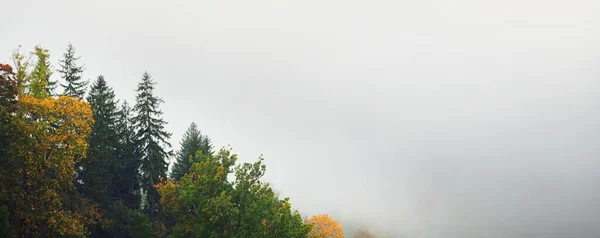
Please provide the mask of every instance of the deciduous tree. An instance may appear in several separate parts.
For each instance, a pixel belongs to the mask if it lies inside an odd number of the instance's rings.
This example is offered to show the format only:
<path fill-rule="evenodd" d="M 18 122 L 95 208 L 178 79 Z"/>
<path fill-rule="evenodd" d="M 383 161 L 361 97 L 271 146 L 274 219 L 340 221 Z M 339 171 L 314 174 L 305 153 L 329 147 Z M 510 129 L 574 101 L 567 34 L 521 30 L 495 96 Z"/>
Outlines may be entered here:
<path fill-rule="evenodd" d="M 18 93 L 18 88 L 16 79 L 11 66 L 7 64 L 0 64 L 0 113 L 6 113 L 5 117 L 16 110 L 17 97 Z"/>
<path fill-rule="evenodd" d="M 48 50 L 43 48 L 40 46 L 35 46 L 34 50 L 34 54 L 36 57 L 36 63 L 33 69 L 28 76 L 28 94 L 37 98 L 46 98 L 52 96 L 56 85 L 56 81 L 50 81 L 50 77 L 52 73 L 51 67 L 49 59 L 50 55 Z"/>
<path fill-rule="evenodd" d="M 375 238 L 375 234 L 374 236 L 371 232 L 364 228 L 358 228 L 354 234 L 353 233 L 353 238 Z"/>
<path fill-rule="evenodd" d="M 17 129 L 11 134 L 7 135 L 10 140 L 6 154 L 3 159 L 2 172 L 6 179 L 4 183 L 9 189 L 9 199 L 12 210 L 10 220 L 18 236 L 34 237 L 45 236 L 83 236 L 87 234 L 86 226 L 96 221 L 99 215 L 93 205 L 80 197 L 74 188 L 75 163 L 84 156 L 88 147 L 87 139 L 90 134 L 93 121 L 91 109 L 87 103 L 68 97 L 38 99 L 30 96 L 20 96 L 17 105 L 17 109 L 10 123 L 11 127 Z"/>
<path fill-rule="evenodd" d="M 12 57 L 13 64 L 15 68 L 15 78 L 17 85 L 20 94 L 24 94 L 27 88 L 28 84 L 28 79 L 29 61 L 30 57 L 23 54 L 21 48 L 20 44 L 17 49 L 14 50 Z"/>
<path fill-rule="evenodd" d="M 310 218 L 306 221 L 307 224 L 311 224 L 312 226 L 311 230 L 308 236 L 310 238 L 340 238 L 344 237 L 343 233 L 343 229 L 339 222 L 332 219 L 329 215 L 325 214 L 321 214 L 319 215 L 315 215 Z"/>
<path fill-rule="evenodd" d="M 14 129 L 11 125 L 12 114 L 15 112 L 16 108 L 18 89 L 14 74 L 10 65 L 4 64 L 0 64 L 0 164 L 5 164 L 6 152 L 10 139 L 7 135 L 14 134 Z M 10 203 L 7 184 L 8 178 L 5 173 L 0 173 L 0 237 L 8 237 L 11 235 L 10 216 Z"/>
<path fill-rule="evenodd" d="M 306 237 L 310 228 L 309 225 L 303 223 L 301 217 L 298 212 L 292 210 L 288 199 L 279 199 L 269 185 L 260 181 L 266 170 L 261 158 L 255 163 L 247 163 L 236 166 L 237 156 L 226 149 L 222 149 L 213 156 L 198 154 L 188 173 L 182 177 L 180 181 L 175 181 L 168 179 L 156 187 L 161 195 L 161 203 L 168 215 L 176 221 L 173 230 L 173 237 Z M 228 181 L 229 174 L 236 172 L 234 181 Z"/>

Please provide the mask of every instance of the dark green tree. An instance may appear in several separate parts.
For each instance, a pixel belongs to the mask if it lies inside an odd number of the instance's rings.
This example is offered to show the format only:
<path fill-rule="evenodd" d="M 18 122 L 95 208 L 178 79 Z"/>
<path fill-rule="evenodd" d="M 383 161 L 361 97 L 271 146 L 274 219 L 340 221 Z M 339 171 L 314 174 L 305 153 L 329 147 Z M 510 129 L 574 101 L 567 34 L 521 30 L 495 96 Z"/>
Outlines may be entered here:
<path fill-rule="evenodd" d="M 133 209 L 138 209 L 140 202 L 140 182 L 139 177 L 140 157 L 137 152 L 136 147 L 136 134 L 133 126 L 131 108 L 128 103 L 124 101 L 117 115 L 117 125 L 116 130 L 119 137 L 117 151 L 117 160 L 115 164 L 117 169 L 113 183 L 114 196 L 122 201 L 124 204 Z"/>
<path fill-rule="evenodd" d="M 168 140 L 172 134 L 163 129 L 167 123 L 161 118 L 162 114 L 158 106 L 164 101 L 153 94 L 155 83 L 147 72 L 144 72 L 142 79 L 137 88 L 136 103 L 133 109 L 135 113 L 133 120 L 136 131 L 136 141 L 141 157 L 141 164 L 140 168 L 141 176 L 141 186 L 144 200 L 143 204 L 144 209 L 149 213 L 151 219 L 156 219 L 160 208 L 160 196 L 154 187 L 155 184 L 158 184 L 161 178 L 166 178 L 168 166 L 167 160 L 172 155 L 171 146 Z"/>
<path fill-rule="evenodd" d="M 118 200 L 109 205 L 107 209 L 103 211 L 103 214 L 109 221 L 102 232 L 98 233 L 97 237 L 129 237 L 133 238 L 138 237 L 142 238 L 149 237 L 153 237 L 152 223 L 148 218 L 147 214 L 135 209 L 133 209 L 122 202 L 122 201 Z"/>
<path fill-rule="evenodd" d="M 188 172 L 191 165 L 190 159 L 195 161 L 196 157 L 196 152 L 201 151 L 203 155 L 211 155 L 213 152 L 213 147 L 210 139 L 206 135 L 202 135 L 196 124 L 193 121 L 190 126 L 184 134 L 182 139 L 180 143 L 180 149 L 176 155 L 176 160 L 173 166 L 171 173 L 171 179 L 178 180 L 182 177 Z"/>
<path fill-rule="evenodd" d="M 70 44 L 69 44 L 66 51 L 63 55 L 64 58 L 60 60 L 59 64 L 61 68 L 57 71 L 61 74 L 62 79 L 65 80 L 66 84 L 59 84 L 63 87 L 63 91 L 62 95 L 77 98 L 81 100 L 85 96 L 86 89 L 88 82 L 82 80 L 83 66 L 78 66 L 76 62 L 81 57 L 75 57 L 75 48 Z"/>
<path fill-rule="evenodd" d="M 132 122 L 131 108 L 125 100 L 117 114 L 116 132 L 119 136 L 116 154 L 116 161 L 114 161 L 114 171 L 112 183 L 112 195 L 110 203 L 103 211 L 106 222 L 101 231 L 97 232 L 96 237 L 148 237 L 152 236 L 152 223 L 146 214 L 139 210 L 140 200 L 140 194 L 139 171 L 140 161 L 137 153 L 135 139 L 135 133 Z"/>
<path fill-rule="evenodd" d="M 95 123 L 92 128 L 92 133 L 88 140 L 89 146 L 87 153 L 87 158 L 82 161 L 81 167 L 80 178 L 83 183 L 81 187 L 82 193 L 91 198 L 103 207 L 108 203 L 111 196 L 111 189 L 112 181 L 115 175 L 115 163 L 117 160 L 117 152 L 119 135 L 117 133 L 117 119 L 118 114 L 117 105 L 114 92 L 112 88 L 108 86 L 103 76 L 101 74 L 91 87 L 90 94 L 87 99 L 91 107 Z"/>

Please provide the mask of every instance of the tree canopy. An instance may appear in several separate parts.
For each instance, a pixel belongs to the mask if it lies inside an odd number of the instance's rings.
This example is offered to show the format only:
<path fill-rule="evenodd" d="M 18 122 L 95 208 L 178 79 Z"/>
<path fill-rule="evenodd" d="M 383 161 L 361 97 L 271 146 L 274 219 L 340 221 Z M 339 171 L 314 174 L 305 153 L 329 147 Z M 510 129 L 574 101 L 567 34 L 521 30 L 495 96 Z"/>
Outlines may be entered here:
<path fill-rule="evenodd" d="M 83 68 L 75 54 L 74 46 L 69 44 L 63 58 L 59 60 L 59 74 L 53 75 L 49 50 L 37 45 L 31 53 L 26 55 L 20 47 L 12 53 L 13 65 L 0 64 L 0 177 L 0 237 L 274 237 L 317 237 L 310 234 L 334 234 L 337 238 L 342 230 L 338 223 L 329 223 L 319 217 L 305 221 L 297 210 L 293 209 L 289 198 L 280 198 L 268 182 L 262 181 L 267 169 L 261 155 L 255 163 L 238 163 L 238 157 L 229 149 L 222 148 L 215 153 L 210 137 L 201 133 L 199 126 L 192 122 L 181 139 L 179 150 L 174 154 L 169 143 L 171 135 L 165 128 L 166 123 L 160 109 L 163 100 L 155 94 L 156 81 L 145 71 L 135 90 L 136 96 L 132 106 L 125 101 L 120 102 L 108 79 L 101 75 L 90 85 L 88 97 L 83 98 L 89 86 L 82 80 Z M 58 82 L 63 87 L 60 96 L 54 91 Z M 169 161 L 175 156 L 171 173 L 167 174 Z"/>
<path fill-rule="evenodd" d="M 318 215 L 314 215 L 305 222 L 312 225 L 312 227 L 308 235 L 309 238 L 339 238 L 344 237 L 343 233 L 343 229 L 341 225 L 327 214 L 322 214 Z"/>
<path fill-rule="evenodd" d="M 253 163 L 236 164 L 237 156 L 226 149 L 222 149 L 214 155 L 206 155 L 199 152 L 188 173 L 182 177 L 180 181 L 167 180 L 156 186 L 161 196 L 161 203 L 168 215 L 174 219 L 173 236 L 178 237 L 305 237 L 309 230 L 310 226 L 304 223 L 298 211 L 292 211 L 288 198 L 279 199 L 269 185 L 260 181 L 265 172 L 266 167 L 262 163 L 262 158 Z M 231 181 L 227 180 L 230 174 L 235 174 L 235 179 Z"/>

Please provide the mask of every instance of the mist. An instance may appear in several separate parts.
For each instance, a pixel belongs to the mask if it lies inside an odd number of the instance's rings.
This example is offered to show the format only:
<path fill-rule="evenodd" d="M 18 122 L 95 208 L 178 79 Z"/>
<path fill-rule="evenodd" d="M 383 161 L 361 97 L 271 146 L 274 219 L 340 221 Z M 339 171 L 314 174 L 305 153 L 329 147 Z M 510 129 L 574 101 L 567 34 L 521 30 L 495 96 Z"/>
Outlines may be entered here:
<path fill-rule="evenodd" d="M 325 212 L 344 223 L 362 224 L 395 237 L 600 237 L 600 189 L 600 35 L 600 4 L 596 1 L 401 1 L 182 1 L 21 1 L 4 2 L 0 23 L 5 34 L 0 39 L 0 61 L 9 63 L 11 51 L 21 44 L 27 50 L 38 44 L 50 49 L 54 67 L 69 42 L 75 46 L 86 69 L 84 77 L 94 79 L 101 73 L 120 98 L 133 101 L 135 86 L 146 69 L 157 82 L 156 94 L 165 100 L 161 106 L 175 151 L 181 136 L 193 120 L 217 147 L 231 145 L 242 161 L 254 161 L 263 153 L 267 167 L 266 180 L 306 216 Z"/>

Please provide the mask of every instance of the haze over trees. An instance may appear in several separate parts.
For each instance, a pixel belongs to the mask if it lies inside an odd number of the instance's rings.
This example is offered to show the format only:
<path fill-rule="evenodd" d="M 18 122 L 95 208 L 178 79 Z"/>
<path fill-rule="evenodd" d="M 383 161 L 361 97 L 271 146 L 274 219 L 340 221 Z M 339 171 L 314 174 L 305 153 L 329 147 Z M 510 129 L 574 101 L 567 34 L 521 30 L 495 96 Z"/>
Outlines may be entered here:
<path fill-rule="evenodd" d="M 209 137 L 201 133 L 197 125 L 192 122 L 182 138 L 180 150 L 173 154 L 169 140 L 171 133 L 165 130 L 166 121 L 162 117 L 160 106 L 163 101 L 155 92 L 156 83 L 148 72 L 144 72 L 135 91 L 137 95 L 133 106 L 125 101 L 120 101 L 110 85 L 110 79 L 100 75 L 90 85 L 81 79 L 85 69 L 78 61 L 74 47 L 70 43 L 59 64 L 58 71 L 61 81 L 51 80 L 53 73 L 49 50 L 37 45 L 31 55 L 24 54 L 20 48 L 13 53 L 13 66 L 2 63 L 0 74 L 0 196 L 0 237 L 285 237 L 343 237 L 343 228 L 327 215 L 317 216 L 305 221 L 297 210 L 293 209 L 288 198 L 280 198 L 269 184 L 261 180 L 267 171 L 262 156 L 254 163 L 238 163 L 237 155 L 225 147 L 215 151 Z M 168 161 L 175 156 L 172 172 L 168 175 Z"/>

